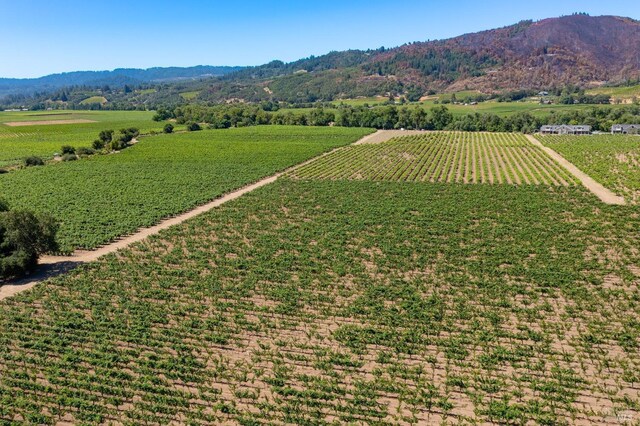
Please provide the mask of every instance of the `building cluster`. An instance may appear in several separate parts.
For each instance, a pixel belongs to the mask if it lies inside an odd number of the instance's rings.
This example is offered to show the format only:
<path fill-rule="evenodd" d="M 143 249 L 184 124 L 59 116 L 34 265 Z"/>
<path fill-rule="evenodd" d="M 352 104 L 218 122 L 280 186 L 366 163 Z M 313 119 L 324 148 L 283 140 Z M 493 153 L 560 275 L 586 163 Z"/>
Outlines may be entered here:
<path fill-rule="evenodd" d="M 588 135 L 592 134 L 592 127 L 588 125 L 545 125 L 540 128 L 540 134 L 557 135 Z M 612 126 L 611 131 L 612 134 L 631 134 L 636 135 L 640 134 L 640 124 L 617 124 Z"/>
<path fill-rule="evenodd" d="M 545 125 L 541 127 L 540 132 L 542 134 L 570 135 L 588 135 L 592 133 L 592 127 L 588 125 Z"/>

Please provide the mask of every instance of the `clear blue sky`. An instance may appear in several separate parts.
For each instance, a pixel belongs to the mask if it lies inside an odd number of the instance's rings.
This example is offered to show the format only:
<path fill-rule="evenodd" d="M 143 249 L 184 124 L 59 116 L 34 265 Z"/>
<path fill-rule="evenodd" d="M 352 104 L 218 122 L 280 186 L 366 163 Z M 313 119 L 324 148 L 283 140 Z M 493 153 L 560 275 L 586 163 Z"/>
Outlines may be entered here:
<path fill-rule="evenodd" d="M 335 50 L 392 47 L 412 41 L 446 38 L 466 33 L 508 25 L 524 19 L 539 19 L 578 12 L 587 12 L 593 15 L 621 15 L 640 20 L 640 0 L 538 0 L 534 1 L 422 0 L 237 0 L 233 1 L 203 0 L 0 0 L 0 77 L 35 77 L 57 72 L 80 70 L 102 70 L 123 67 L 147 68 L 157 66 L 228 65 L 258 65 L 274 59 L 290 61 Z"/>

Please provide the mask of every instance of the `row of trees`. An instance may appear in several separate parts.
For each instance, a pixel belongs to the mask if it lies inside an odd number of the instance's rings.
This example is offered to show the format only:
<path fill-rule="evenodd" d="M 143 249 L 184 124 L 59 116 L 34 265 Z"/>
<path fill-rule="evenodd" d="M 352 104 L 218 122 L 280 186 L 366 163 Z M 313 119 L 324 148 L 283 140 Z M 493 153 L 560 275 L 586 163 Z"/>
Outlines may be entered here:
<path fill-rule="evenodd" d="M 101 153 L 108 153 L 114 151 L 119 151 L 128 147 L 136 137 L 140 134 L 139 129 L 135 128 L 122 129 L 117 133 L 113 130 L 104 130 L 99 133 L 98 138 L 93 142 L 91 147 L 76 147 L 69 145 L 62 145 L 60 152 L 62 161 L 74 161 L 81 157 L 86 157 Z M 45 161 L 41 158 L 36 156 L 25 157 L 24 163 L 25 167 L 41 166 L 45 165 Z M 173 133 L 173 126 L 169 123 L 164 126 L 164 133 Z"/>
<path fill-rule="evenodd" d="M 624 122 L 640 122 L 640 106 L 630 106 L 621 108 L 599 107 L 560 113 L 552 112 L 543 116 L 535 116 L 527 112 L 523 112 L 504 117 L 489 113 L 474 113 L 455 117 L 444 105 L 436 106 L 428 110 L 420 107 L 399 107 L 391 105 L 372 107 L 342 106 L 336 109 L 318 108 L 310 110 L 282 111 L 272 112 L 266 111 L 258 105 L 235 104 L 209 107 L 197 105 L 190 105 L 178 107 L 173 110 L 161 110 L 156 116 L 156 120 L 175 118 L 178 123 L 207 123 L 210 128 L 222 128 L 272 124 L 279 125 L 302 125 L 321 126 L 334 125 L 346 127 L 368 127 L 380 129 L 400 129 L 447 130 L 532 133 L 545 124 L 587 124 L 592 126 L 594 130 L 608 131 L 613 124 Z"/>
<path fill-rule="evenodd" d="M 443 129 L 454 119 L 445 107 L 435 107 L 428 113 L 424 108 L 398 108 L 394 106 L 387 106 L 371 108 L 343 106 L 337 110 L 324 108 L 315 108 L 309 111 L 295 110 L 271 112 L 263 110 L 259 105 L 221 105 L 210 107 L 195 105 L 189 105 L 176 108 L 172 111 L 160 110 L 154 119 L 159 120 L 174 118 L 180 124 L 191 123 L 195 122 L 206 123 L 212 128 L 243 127 L 257 125 L 298 125 L 321 126 L 335 125 L 347 127 L 369 127 L 385 129 L 401 128 L 434 129 Z"/>
<path fill-rule="evenodd" d="M 594 104 L 607 105 L 611 103 L 611 96 L 603 94 L 593 95 L 589 95 L 582 93 L 572 95 L 570 94 L 561 96 L 558 100 L 558 103 L 563 104 Z"/>

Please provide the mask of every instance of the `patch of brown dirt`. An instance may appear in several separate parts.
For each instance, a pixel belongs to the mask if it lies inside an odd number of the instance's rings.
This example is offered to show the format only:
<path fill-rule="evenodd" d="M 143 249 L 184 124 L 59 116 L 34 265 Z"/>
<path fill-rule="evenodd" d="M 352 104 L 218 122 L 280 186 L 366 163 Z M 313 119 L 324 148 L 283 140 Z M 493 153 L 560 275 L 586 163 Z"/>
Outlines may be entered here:
<path fill-rule="evenodd" d="M 6 126 L 13 127 L 38 126 L 41 125 L 51 125 L 74 124 L 79 124 L 94 123 L 97 121 L 82 119 L 71 119 L 69 120 L 56 120 L 36 121 L 10 122 L 4 123 Z"/>

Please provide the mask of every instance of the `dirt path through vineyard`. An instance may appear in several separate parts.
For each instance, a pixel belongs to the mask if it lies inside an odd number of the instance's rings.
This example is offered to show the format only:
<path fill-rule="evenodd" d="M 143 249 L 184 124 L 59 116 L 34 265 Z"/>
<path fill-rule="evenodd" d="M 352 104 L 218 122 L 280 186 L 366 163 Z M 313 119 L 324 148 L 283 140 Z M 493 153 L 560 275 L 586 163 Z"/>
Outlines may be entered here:
<path fill-rule="evenodd" d="M 574 165 L 558 153 L 549 147 L 545 146 L 532 135 L 527 135 L 527 138 L 535 145 L 542 149 L 548 155 L 561 165 L 572 174 L 590 191 L 606 204 L 615 205 L 624 205 L 625 201 L 623 197 L 618 196 L 608 189 L 580 170 Z"/>
<path fill-rule="evenodd" d="M 118 251 L 172 226 L 176 225 L 240 197 L 259 188 L 274 182 L 280 177 L 285 174 L 325 156 L 333 153 L 345 147 L 339 147 L 296 165 L 290 168 L 224 195 L 208 203 L 193 209 L 185 213 L 166 219 L 151 227 L 141 229 L 131 235 L 125 236 L 111 243 L 91 251 L 77 251 L 69 256 L 45 256 L 40 259 L 40 266 L 36 272 L 25 278 L 0 285 L 0 301 L 31 288 L 40 282 L 68 272 L 83 264 L 95 261 L 101 257 Z M 364 137 L 353 144 L 359 143 L 375 135 L 380 139 L 396 137 L 392 133 L 387 136 L 383 130 Z"/>
<path fill-rule="evenodd" d="M 354 143 L 354 145 L 369 144 L 376 144 L 385 142 L 391 139 L 397 137 L 424 134 L 428 131 L 412 130 L 378 130 L 378 131 L 365 137 Z"/>

